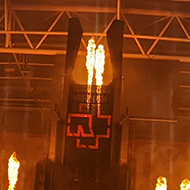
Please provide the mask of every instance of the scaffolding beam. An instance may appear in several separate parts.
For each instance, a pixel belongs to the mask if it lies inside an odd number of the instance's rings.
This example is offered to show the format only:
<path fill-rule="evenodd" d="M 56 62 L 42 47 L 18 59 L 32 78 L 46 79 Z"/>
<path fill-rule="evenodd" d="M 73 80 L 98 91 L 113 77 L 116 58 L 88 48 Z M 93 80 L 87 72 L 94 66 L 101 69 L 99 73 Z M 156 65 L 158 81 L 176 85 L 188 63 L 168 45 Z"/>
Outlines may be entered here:
<path fill-rule="evenodd" d="M 107 7 L 87 6 L 61 6 L 41 5 L 25 5 L 19 4 L 21 5 L 16 4 L 12 4 L 11 7 L 12 10 L 21 11 L 51 11 L 49 12 L 62 11 L 80 12 L 89 13 L 112 13 L 116 14 L 117 10 L 115 7 Z M 181 12 L 177 11 L 172 11 L 156 9 L 152 9 L 132 8 L 123 8 L 121 12 L 122 12 L 125 14 L 145 15 L 148 16 L 168 16 L 173 17 L 171 16 L 188 17 L 186 18 L 190 17 L 190 13 L 189 11 L 185 12 L 186 11 Z M 2 6 L 1 5 L 0 10 L 2 10 L 5 8 Z"/>

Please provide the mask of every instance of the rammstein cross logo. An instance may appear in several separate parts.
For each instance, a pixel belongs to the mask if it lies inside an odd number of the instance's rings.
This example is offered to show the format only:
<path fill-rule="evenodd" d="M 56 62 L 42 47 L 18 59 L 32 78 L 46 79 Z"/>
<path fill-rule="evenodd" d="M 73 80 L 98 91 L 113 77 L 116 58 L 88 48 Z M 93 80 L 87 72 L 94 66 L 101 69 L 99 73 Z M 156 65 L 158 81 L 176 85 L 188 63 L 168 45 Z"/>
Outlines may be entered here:
<path fill-rule="evenodd" d="M 68 121 L 67 132 L 67 136 L 70 137 L 76 137 L 76 147 L 79 148 L 83 148 L 98 149 L 99 147 L 99 139 L 102 138 L 110 138 L 110 134 L 111 116 L 109 115 L 97 115 L 97 118 L 101 120 L 104 119 L 108 120 L 107 121 L 107 126 L 108 126 L 105 134 L 94 134 L 93 128 L 92 125 L 93 121 L 93 117 L 92 114 L 82 114 L 78 113 L 74 114 L 70 113 L 69 115 L 68 113 L 68 118 L 67 123 Z M 77 125 L 77 129 L 76 132 L 71 132 L 71 123 L 72 118 L 84 118 L 88 119 L 88 132 L 87 134 L 84 130 L 84 126 L 83 126 L 80 124 Z M 84 138 L 94 138 L 95 140 L 95 144 L 93 145 L 86 145 L 81 143 L 81 137 Z"/>

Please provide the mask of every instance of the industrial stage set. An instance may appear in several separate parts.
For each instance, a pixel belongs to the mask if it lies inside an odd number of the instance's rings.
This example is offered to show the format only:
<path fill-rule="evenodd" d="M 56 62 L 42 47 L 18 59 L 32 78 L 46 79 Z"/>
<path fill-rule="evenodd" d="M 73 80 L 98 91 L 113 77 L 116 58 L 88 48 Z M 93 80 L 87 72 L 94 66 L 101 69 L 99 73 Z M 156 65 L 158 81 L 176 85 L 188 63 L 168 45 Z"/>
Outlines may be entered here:
<path fill-rule="evenodd" d="M 0 5 L 0 189 L 17 190 L 159 190 L 190 190 L 190 132 L 189 128 L 190 112 L 190 2 L 173 0 L 112 0 L 107 1 L 73 0 L 60 1 L 56 0 L 26 2 L 22 0 L 4 0 Z"/>

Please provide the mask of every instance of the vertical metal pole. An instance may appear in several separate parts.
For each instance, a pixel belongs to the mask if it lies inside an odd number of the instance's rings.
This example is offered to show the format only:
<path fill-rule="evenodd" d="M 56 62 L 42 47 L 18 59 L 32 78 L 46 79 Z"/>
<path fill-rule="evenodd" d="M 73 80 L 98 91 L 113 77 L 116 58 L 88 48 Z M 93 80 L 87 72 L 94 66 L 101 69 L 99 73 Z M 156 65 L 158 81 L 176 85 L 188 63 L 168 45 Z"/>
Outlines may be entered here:
<path fill-rule="evenodd" d="M 1 108 L 0 113 L 0 126 L 2 124 L 3 116 L 3 110 Z"/>
<path fill-rule="evenodd" d="M 8 5 L 8 1 L 7 3 L 8 0 L 4 0 L 4 14 L 5 18 L 4 23 L 5 32 L 7 30 L 8 26 L 8 7 L 7 9 Z"/>
<path fill-rule="evenodd" d="M 12 13 L 10 10 L 8 13 L 8 30 L 10 31 L 11 30 L 12 18 Z M 11 34 L 7 34 L 7 40 L 8 46 L 12 47 L 10 46 L 12 46 L 11 39 Z"/>
<path fill-rule="evenodd" d="M 5 17 L 4 22 L 4 26 L 5 32 L 7 31 L 8 27 L 8 12 L 7 5 L 8 7 L 7 3 L 8 5 L 7 1 L 9 0 L 4 0 L 4 17 L 5 15 L 4 19 Z M 5 46 L 6 48 L 7 46 L 7 33 L 6 33 Z"/>
<path fill-rule="evenodd" d="M 5 13 L 4 25 L 5 33 L 8 29 L 8 0 L 4 0 L 4 15 Z M 6 33 L 5 47 L 8 47 L 8 34 Z"/>
<path fill-rule="evenodd" d="M 113 110 L 112 117 L 112 127 L 111 144 L 110 165 L 110 169 L 109 186 L 110 190 L 115 190 L 120 188 L 118 188 L 119 182 L 119 171 L 120 167 L 119 164 L 120 154 L 121 126 L 119 125 L 121 118 L 121 102 L 120 97 L 121 99 L 122 77 L 122 64 L 123 42 L 123 32 L 124 22 L 119 20 L 114 20 L 114 21 L 107 32 L 107 38 L 110 55 L 111 61 L 113 65 L 114 70 L 113 75 L 113 82 L 112 82 L 114 90 Z"/>
<path fill-rule="evenodd" d="M 117 0 L 117 20 L 120 20 L 121 10 L 121 0 Z"/>

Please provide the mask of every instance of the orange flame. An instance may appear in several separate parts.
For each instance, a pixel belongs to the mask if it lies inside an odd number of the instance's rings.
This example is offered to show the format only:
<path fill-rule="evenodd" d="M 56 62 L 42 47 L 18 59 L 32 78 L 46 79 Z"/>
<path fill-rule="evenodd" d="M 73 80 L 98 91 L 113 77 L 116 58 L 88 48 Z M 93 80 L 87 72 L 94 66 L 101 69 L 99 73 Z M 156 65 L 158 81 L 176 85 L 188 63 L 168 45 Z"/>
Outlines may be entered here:
<path fill-rule="evenodd" d="M 95 50 L 96 46 L 95 41 L 92 37 L 88 42 L 87 51 L 86 62 L 86 66 L 88 73 L 88 85 L 90 85 L 91 87 L 93 78 L 93 73 L 95 61 Z"/>
<path fill-rule="evenodd" d="M 86 66 L 88 73 L 88 78 L 87 85 L 88 83 L 87 92 L 87 107 L 89 111 L 89 109 L 91 98 L 91 90 L 93 78 L 94 69 L 95 59 L 95 50 L 96 46 L 95 41 L 92 37 L 88 42 L 87 51 L 86 62 Z"/>
<path fill-rule="evenodd" d="M 95 41 L 92 37 L 88 42 L 87 51 L 86 62 L 86 66 L 88 73 L 88 80 L 87 85 L 88 83 L 87 92 L 87 108 L 89 109 L 90 102 L 91 98 L 91 90 L 93 78 L 95 68 L 96 74 L 95 74 L 97 89 L 97 99 L 98 105 L 100 102 L 101 87 L 103 83 L 103 77 L 102 75 L 104 71 L 105 59 L 105 53 L 104 46 L 102 45 L 98 45 L 98 47 L 95 51 L 96 46 Z"/>
<path fill-rule="evenodd" d="M 98 45 L 98 48 L 96 50 L 96 59 L 95 66 L 96 74 L 95 76 L 96 80 L 96 84 L 97 86 L 101 86 L 103 83 L 103 79 L 102 75 L 104 71 L 105 59 L 105 53 L 104 46 L 102 45 Z"/>
<path fill-rule="evenodd" d="M 180 190 L 190 190 L 190 181 L 188 179 L 184 179 L 181 183 L 180 186 Z"/>
<path fill-rule="evenodd" d="M 20 162 L 18 161 L 16 157 L 16 153 L 14 151 L 13 154 L 10 156 L 8 166 L 8 173 L 9 185 L 8 190 L 14 190 L 16 183 L 18 179 L 18 170 L 20 166 Z"/>
<path fill-rule="evenodd" d="M 157 178 L 157 181 L 155 190 L 167 190 L 167 179 L 164 177 L 161 176 Z"/>

